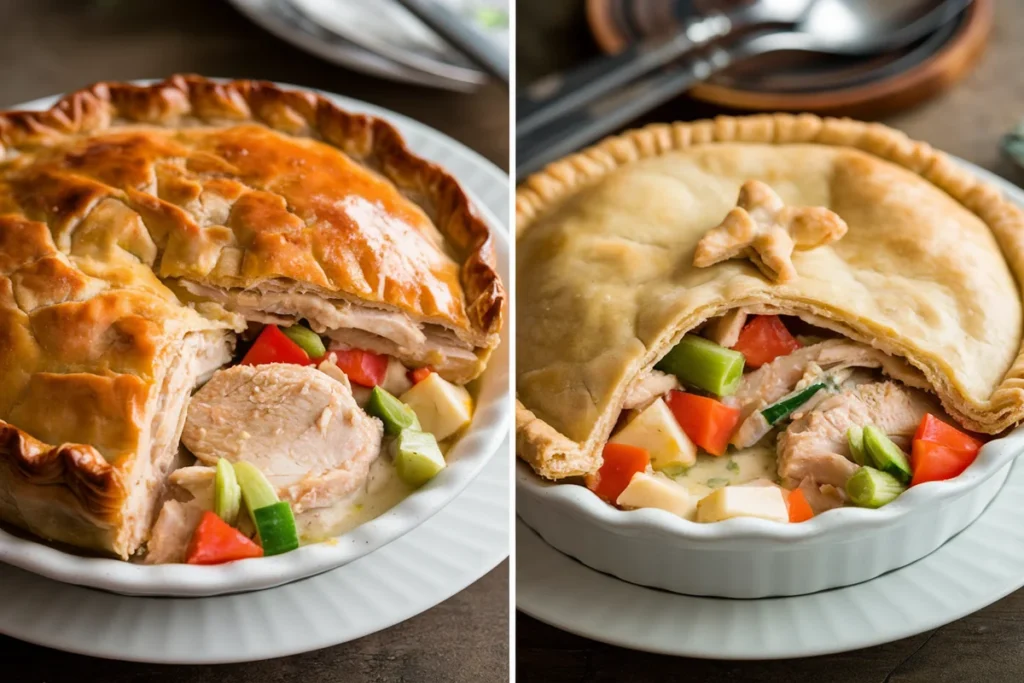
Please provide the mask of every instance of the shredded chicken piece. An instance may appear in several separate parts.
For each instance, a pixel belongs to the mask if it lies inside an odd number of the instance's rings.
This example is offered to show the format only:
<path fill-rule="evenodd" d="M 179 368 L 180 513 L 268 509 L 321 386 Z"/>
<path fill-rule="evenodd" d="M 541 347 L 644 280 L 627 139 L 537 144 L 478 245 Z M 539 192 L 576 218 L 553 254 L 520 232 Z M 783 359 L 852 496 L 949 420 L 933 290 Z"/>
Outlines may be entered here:
<path fill-rule="evenodd" d="M 875 425 L 898 443 L 908 443 L 925 413 L 938 411 L 937 403 L 925 393 L 889 381 L 862 385 L 833 396 L 798 420 L 793 421 L 779 439 L 778 450 L 778 473 L 787 487 L 791 488 L 809 476 L 820 484 L 845 489 L 846 481 L 858 467 L 850 458 L 847 431 L 852 426 Z"/>
<path fill-rule="evenodd" d="M 703 336 L 721 346 L 728 348 L 735 346 L 739 339 L 740 334 L 749 316 L 744 309 L 734 309 L 721 316 L 710 321 L 703 332 Z"/>
<path fill-rule="evenodd" d="M 627 391 L 623 406 L 623 410 L 641 410 L 653 403 L 656 399 L 681 386 L 677 378 L 673 375 L 652 369 L 650 372 L 637 378 Z"/>

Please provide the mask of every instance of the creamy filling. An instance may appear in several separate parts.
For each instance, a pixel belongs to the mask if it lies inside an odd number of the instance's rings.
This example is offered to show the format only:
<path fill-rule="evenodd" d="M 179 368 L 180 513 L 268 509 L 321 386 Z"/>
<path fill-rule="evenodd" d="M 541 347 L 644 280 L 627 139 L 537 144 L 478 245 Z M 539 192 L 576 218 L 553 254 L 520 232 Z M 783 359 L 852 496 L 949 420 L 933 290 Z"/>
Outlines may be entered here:
<path fill-rule="evenodd" d="M 848 503 L 876 507 L 905 490 L 914 471 L 909 456 L 913 436 L 928 414 L 955 426 L 939 405 L 922 373 L 903 359 L 796 319 L 752 319 L 741 309 L 703 325 L 697 332 L 703 339 L 688 335 L 657 366 L 674 374 L 652 369 L 636 378 L 625 390 L 622 412 L 609 442 L 645 449 L 651 459 L 646 471 L 632 477 L 615 502 L 626 507 L 659 507 L 698 521 L 716 521 L 731 516 L 760 516 L 786 522 L 790 490 L 800 488 L 815 514 Z M 758 485 L 774 487 L 776 491 L 752 494 L 732 490 L 713 496 L 720 488 Z M 871 449 L 851 439 L 872 426 Z M 628 452 L 607 452 L 624 466 L 629 462 Z M 599 475 L 588 482 L 608 500 Z M 723 439 L 729 440 L 723 456 L 709 455 L 704 449 L 723 450 Z M 760 356 L 760 367 L 751 370 L 749 363 Z M 672 395 L 677 389 L 692 395 Z M 770 499 L 770 509 L 758 506 Z M 744 324 L 757 324 L 749 333 Z M 683 503 L 687 496 L 697 506 Z"/>
<path fill-rule="evenodd" d="M 771 444 L 759 444 L 752 447 L 728 453 L 723 456 L 715 456 L 707 454 L 699 454 L 696 463 L 684 473 L 674 477 L 675 481 L 680 484 L 693 496 L 699 499 L 724 486 L 731 486 L 747 484 L 754 482 L 777 483 L 778 479 L 776 471 L 776 453 Z"/>

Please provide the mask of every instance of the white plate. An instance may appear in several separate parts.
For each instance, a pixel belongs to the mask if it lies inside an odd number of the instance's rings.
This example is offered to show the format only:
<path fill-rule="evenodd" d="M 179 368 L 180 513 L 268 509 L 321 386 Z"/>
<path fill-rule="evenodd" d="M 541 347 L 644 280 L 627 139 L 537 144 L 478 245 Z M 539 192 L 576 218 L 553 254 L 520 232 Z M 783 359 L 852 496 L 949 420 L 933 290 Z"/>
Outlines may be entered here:
<path fill-rule="evenodd" d="M 485 82 L 486 76 L 481 73 L 469 80 L 450 78 L 426 72 L 395 62 L 336 35 L 285 5 L 286 0 L 228 0 L 235 8 L 253 22 L 272 34 L 298 48 L 333 64 L 397 81 L 464 92 L 472 90 Z"/>
<path fill-rule="evenodd" d="M 329 31 L 393 62 L 437 76 L 472 83 L 480 83 L 483 74 L 462 55 L 395 0 L 376 0 L 372 7 L 363 0 L 282 0 L 308 19 Z M 473 8 L 507 9 L 507 4 L 494 0 L 438 0 L 446 9 L 469 19 Z M 478 26 L 499 47 L 508 50 L 508 31 L 488 30 Z"/>
<path fill-rule="evenodd" d="M 927 558 L 862 584 L 804 596 L 750 600 L 735 600 L 682 596 L 633 585 L 590 569 L 551 548 L 520 521 L 516 527 L 517 607 L 527 614 L 556 627 L 595 640 L 632 649 L 681 656 L 723 659 L 774 659 L 816 656 L 868 647 L 915 635 L 959 619 L 992 603 L 1024 585 L 1024 462 L 1016 461 L 1001 492 L 978 520 Z"/>
<path fill-rule="evenodd" d="M 71 652 L 114 659 L 179 664 L 206 664 L 249 661 L 296 654 L 346 642 L 392 626 L 440 603 L 482 577 L 508 555 L 508 440 L 480 475 L 454 502 L 413 532 L 366 557 L 316 577 L 265 591 L 200 599 L 128 597 L 56 582 L 0 564 L 0 634 Z"/>
<path fill-rule="evenodd" d="M 313 544 L 286 554 L 210 567 L 201 567 L 181 564 L 153 566 L 138 565 L 111 559 L 81 557 L 0 530 L 0 561 L 62 581 L 133 595 L 200 596 L 266 588 L 327 571 L 365 555 L 407 533 L 442 509 L 472 481 L 508 433 L 510 421 L 507 328 L 506 324 L 501 345 L 494 353 L 481 383 L 480 401 L 470 429 L 448 454 L 449 466 L 443 473 L 383 515 L 339 537 L 336 542 Z M 445 166 L 464 185 L 493 232 L 502 278 L 508 283 L 508 245 L 507 228 L 509 179 L 491 164 L 443 134 L 390 111 L 347 98 L 323 93 L 347 109 L 370 113 L 393 122 L 400 129 L 412 150 Z M 54 97 L 21 105 L 24 110 L 50 107 Z"/>

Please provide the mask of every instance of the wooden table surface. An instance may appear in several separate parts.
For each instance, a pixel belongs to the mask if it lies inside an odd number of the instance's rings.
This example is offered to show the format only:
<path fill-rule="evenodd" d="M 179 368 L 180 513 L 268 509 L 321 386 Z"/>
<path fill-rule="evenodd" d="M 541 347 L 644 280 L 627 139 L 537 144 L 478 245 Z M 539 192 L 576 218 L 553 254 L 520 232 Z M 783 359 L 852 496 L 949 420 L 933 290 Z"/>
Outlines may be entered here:
<path fill-rule="evenodd" d="M 779 681 L 840 683 L 866 681 L 882 683 L 1024 681 L 1024 589 L 968 617 L 931 632 L 878 647 L 812 659 L 771 662 L 734 662 L 689 660 L 628 651 L 559 631 L 521 614 L 517 614 L 517 679 L 523 681 L 608 682 L 635 683 L 672 680 L 699 681 L 760 682 Z M 1020 183 L 1024 179 L 999 158 L 998 138 L 1024 116 L 1024 89 L 1021 71 L 1024 60 L 1024 4 L 1016 0 L 998 0 L 994 33 L 984 58 L 973 73 L 947 93 L 919 107 L 884 120 L 889 125 Z M 597 52 L 586 29 L 580 2 L 553 2 L 549 0 L 518 0 L 517 63 L 520 85 Z M 715 114 L 717 110 L 682 98 L 646 115 L 641 122 L 693 119 Z"/>
<path fill-rule="evenodd" d="M 274 80 L 324 89 L 391 108 L 442 131 L 474 149 L 503 169 L 508 170 L 508 137 L 507 90 L 493 85 L 472 94 L 460 94 L 394 83 L 334 67 L 285 44 L 250 23 L 222 0 L 34 0 L 27 2 L 0 1 L 0 108 L 69 90 L 95 81 L 162 77 L 178 72 Z M 508 566 L 507 561 L 466 590 L 433 609 L 388 630 L 331 649 L 262 663 L 208 667 L 175 667 L 117 663 L 66 654 L 0 637 L 0 682 L 24 683 L 161 681 L 167 683 L 246 683 L 262 681 L 344 682 L 443 681 L 474 683 L 508 680 Z"/>

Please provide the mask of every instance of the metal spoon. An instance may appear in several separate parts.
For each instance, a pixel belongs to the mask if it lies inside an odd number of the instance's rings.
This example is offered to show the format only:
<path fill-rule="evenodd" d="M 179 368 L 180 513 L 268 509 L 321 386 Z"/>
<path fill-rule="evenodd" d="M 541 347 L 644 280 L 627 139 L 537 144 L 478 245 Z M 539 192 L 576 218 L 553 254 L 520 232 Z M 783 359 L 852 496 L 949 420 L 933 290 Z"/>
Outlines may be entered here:
<path fill-rule="evenodd" d="M 746 36 L 724 47 L 713 47 L 704 55 L 682 65 L 673 65 L 598 99 L 586 106 L 571 110 L 539 129 L 520 136 L 517 125 L 517 177 L 522 178 L 558 158 L 620 127 L 631 120 L 738 62 L 779 51 L 795 51 L 847 55 L 861 55 L 882 52 L 906 46 L 923 38 L 954 18 L 970 4 L 971 0 L 944 0 L 937 4 L 931 0 L 816 0 L 799 23 L 797 31 L 766 31 Z"/>
<path fill-rule="evenodd" d="M 774 24 L 791 25 L 801 19 L 815 0 L 759 0 L 728 11 L 713 11 L 691 17 L 672 33 L 638 42 L 615 54 L 597 58 L 567 71 L 552 74 L 529 86 L 517 100 L 517 134 L 527 134 L 571 109 L 585 105 L 654 70 L 669 64 L 698 49 L 751 27 Z"/>

